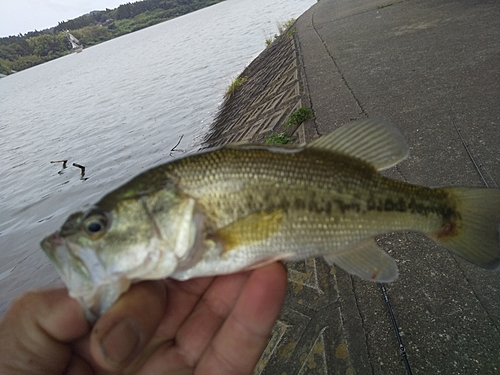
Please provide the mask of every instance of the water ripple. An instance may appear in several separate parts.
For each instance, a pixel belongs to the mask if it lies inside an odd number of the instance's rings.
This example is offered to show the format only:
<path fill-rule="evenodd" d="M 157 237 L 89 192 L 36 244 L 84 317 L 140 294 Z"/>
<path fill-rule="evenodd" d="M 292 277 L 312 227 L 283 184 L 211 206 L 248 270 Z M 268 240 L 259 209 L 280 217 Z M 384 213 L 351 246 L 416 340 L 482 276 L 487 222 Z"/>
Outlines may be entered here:
<path fill-rule="evenodd" d="M 228 0 L 210 7 L 86 49 L 82 53 L 69 55 L 1 79 L 0 84 L 0 173 L 2 180 L 0 203 L 2 251 L 0 255 L 0 279 L 8 277 L 8 283 L 0 285 L 3 297 L 0 302 L 0 312 L 13 296 L 8 294 L 16 284 L 17 291 L 39 284 L 42 280 L 51 281 L 55 278 L 37 261 L 23 263 L 23 272 L 16 270 L 14 277 L 10 270 L 30 253 L 38 250 L 41 237 L 60 226 L 68 214 L 91 204 L 108 191 L 153 165 L 171 160 L 170 150 L 183 134 L 182 148 L 189 152 L 200 143 L 200 134 L 207 131 L 228 84 L 265 46 L 265 36 L 276 34 L 276 22 L 296 17 L 317 1 L 313 0 Z M 51 160 L 69 159 L 68 167 L 60 173 L 60 165 L 50 164 Z M 86 181 L 80 180 L 80 169 L 70 166 L 74 162 L 86 166 Z"/>

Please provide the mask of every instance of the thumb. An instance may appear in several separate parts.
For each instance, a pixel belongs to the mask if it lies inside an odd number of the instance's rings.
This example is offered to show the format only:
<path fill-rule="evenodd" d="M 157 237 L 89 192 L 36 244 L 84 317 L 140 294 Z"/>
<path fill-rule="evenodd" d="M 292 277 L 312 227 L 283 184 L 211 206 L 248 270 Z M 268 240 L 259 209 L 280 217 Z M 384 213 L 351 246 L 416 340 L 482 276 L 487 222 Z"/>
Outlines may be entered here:
<path fill-rule="evenodd" d="M 140 365 L 149 356 L 152 343 L 151 341 L 164 315 L 167 295 L 166 288 L 164 281 L 145 281 L 134 285 L 115 302 L 106 313 L 97 320 L 90 336 L 90 351 L 92 355 L 92 360 L 100 367 L 110 372 L 128 373 Z"/>
<path fill-rule="evenodd" d="M 65 288 L 45 290 L 30 291 L 17 298 L 6 312 L 0 324 L 0 374 L 61 374 L 69 369 L 72 365 L 72 354 L 69 343 L 85 335 L 91 330 L 79 303 L 69 296 Z M 89 369 L 83 362 L 77 361 L 78 366 Z"/>

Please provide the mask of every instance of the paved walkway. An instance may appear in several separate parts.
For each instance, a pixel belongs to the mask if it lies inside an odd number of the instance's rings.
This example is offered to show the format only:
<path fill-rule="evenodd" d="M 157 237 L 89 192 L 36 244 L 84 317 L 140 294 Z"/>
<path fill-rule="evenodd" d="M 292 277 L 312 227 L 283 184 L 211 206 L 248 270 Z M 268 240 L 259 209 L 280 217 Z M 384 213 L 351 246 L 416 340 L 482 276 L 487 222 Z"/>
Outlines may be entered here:
<path fill-rule="evenodd" d="M 367 117 L 385 117 L 399 127 L 410 145 L 410 158 L 386 173 L 391 177 L 426 186 L 460 185 L 473 186 L 499 186 L 500 177 L 500 3 L 495 0 L 476 1 L 468 0 L 321 0 L 297 20 L 292 33 L 278 40 L 241 74 L 249 77 L 248 82 L 224 107 L 209 142 L 219 144 L 245 139 L 258 141 L 270 133 L 284 131 L 283 122 L 293 109 L 306 104 L 317 116 L 293 132 L 304 142 L 352 120 Z M 386 286 L 411 371 L 415 374 L 500 374 L 500 272 L 483 270 L 456 258 L 419 234 L 403 233 L 384 236 L 378 241 L 397 261 L 400 271 L 399 280 Z M 269 345 L 255 374 L 408 374 L 380 286 L 329 268 L 322 260 L 311 260 L 290 265 L 290 281 L 287 302 Z"/>

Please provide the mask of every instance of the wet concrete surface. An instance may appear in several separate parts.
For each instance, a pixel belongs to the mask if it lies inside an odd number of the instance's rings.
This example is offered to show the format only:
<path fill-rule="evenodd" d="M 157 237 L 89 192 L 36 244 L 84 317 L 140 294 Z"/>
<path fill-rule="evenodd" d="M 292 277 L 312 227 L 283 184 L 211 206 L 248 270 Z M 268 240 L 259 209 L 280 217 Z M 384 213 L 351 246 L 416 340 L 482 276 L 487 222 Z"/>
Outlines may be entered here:
<path fill-rule="evenodd" d="M 484 186 L 484 182 L 471 160 L 473 158 L 489 186 L 495 187 L 500 180 L 500 88 L 499 48 L 500 44 L 500 3 L 492 1 L 411 1 L 397 2 L 335 1 L 320 1 L 297 21 L 299 45 L 302 53 L 307 84 L 319 134 L 327 133 L 340 124 L 362 117 L 380 117 L 389 119 L 403 132 L 410 146 L 410 158 L 387 173 L 390 177 L 425 186 Z M 401 277 L 387 288 L 412 371 L 417 374 L 495 374 L 500 372 L 500 293 L 500 272 L 481 269 L 453 256 L 421 235 L 412 233 L 384 235 L 380 243 L 398 262 Z M 366 357 L 359 361 L 352 353 L 351 358 L 358 373 L 397 374 L 406 373 L 379 287 L 353 277 L 351 283 L 339 284 L 340 296 L 347 300 L 354 298 L 361 323 L 366 352 L 358 350 L 356 354 Z M 343 316 L 348 321 L 355 312 L 345 309 Z M 368 357 L 369 367 L 356 368 L 356 364 L 365 362 Z M 360 343 L 349 340 L 348 348 L 357 347 Z M 460 135 L 471 150 L 468 154 Z"/>
<path fill-rule="evenodd" d="M 497 187 L 500 182 L 500 53 L 500 3 L 493 1 L 426 0 L 406 1 L 321 0 L 298 19 L 292 29 L 298 66 L 296 77 L 302 103 L 312 108 L 316 119 L 307 121 L 297 130 L 298 141 L 308 141 L 354 119 L 378 117 L 389 119 L 402 131 L 410 147 L 410 157 L 398 166 L 384 172 L 389 177 L 424 186 L 483 186 Z M 328 267 L 323 260 L 315 259 L 289 265 L 289 290 L 286 304 L 268 347 L 254 374 L 406 374 L 500 374 L 500 272 L 484 270 L 455 257 L 422 235 L 415 233 L 396 233 L 382 236 L 378 239 L 380 245 L 396 259 L 400 273 L 398 280 L 385 286 L 398 327 L 407 360 L 405 364 L 380 286 Z M 260 137 L 283 130 L 281 122 L 262 131 Z M 253 101 L 261 95 L 256 84 L 246 100 Z M 247 107 L 243 96 L 237 106 L 240 113 L 245 113 Z M 257 70 L 265 69 L 266 60 L 264 56 Z M 274 47 L 280 49 L 280 40 Z"/>

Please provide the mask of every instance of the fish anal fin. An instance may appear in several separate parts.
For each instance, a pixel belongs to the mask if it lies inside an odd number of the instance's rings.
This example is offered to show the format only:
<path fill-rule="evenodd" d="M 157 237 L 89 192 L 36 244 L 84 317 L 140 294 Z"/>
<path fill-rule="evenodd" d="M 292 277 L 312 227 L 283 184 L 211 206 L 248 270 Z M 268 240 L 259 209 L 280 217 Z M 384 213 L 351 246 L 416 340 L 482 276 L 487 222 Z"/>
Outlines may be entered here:
<path fill-rule="evenodd" d="M 394 281 L 398 275 L 398 269 L 396 263 L 392 257 L 379 247 L 372 237 L 362 242 L 341 252 L 324 257 L 327 262 L 331 265 L 335 264 L 343 269 L 347 272 L 358 276 L 368 281 L 383 282 L 387 282 Z"/>
<path fill-rule="evenodd" d="M 216 231 L 213 236 L 222 246 L 222 254 L 229 252 L 240 247 L 263 241 L 270 237 L 280 230 L 285 216 L 283 210 L 276 210 L 269 212 L 260 212 L 254 213 L 235 221 L 224 227 Z"/>
<path fill-rule="evenodd" d="M 278 261 L 284 260 L 294 255 L 295 254 L 291 253 L 289 254 L 284 254 L 266 257 L 262 259 L 261 259 L 245 268 L 244 270 L 246 271 L 256 269 Z"/>
<path fill-rule="evenodd" d="M 340 127 L 331 133 L 317 139 L 306 146 L 308 148 L 313 148 L 333 151 L 338 152 L 361 159 L 373 165 L 377 170 L 381 170 L 389 168 L 397 164 L 407 158 L 409 154 L 409 148 L 403 136 L 397 128 L 389 122 L 381 119 L 366 119 L 353 122 Z"/>

